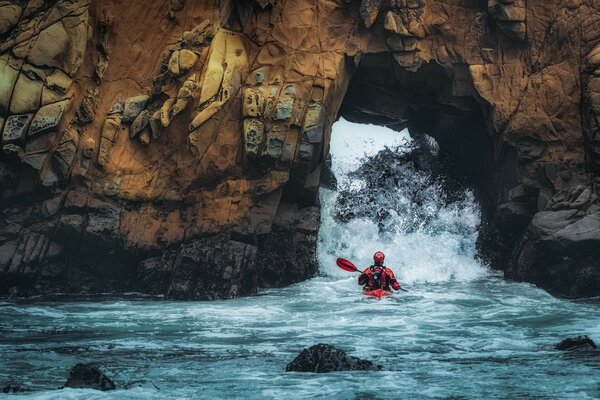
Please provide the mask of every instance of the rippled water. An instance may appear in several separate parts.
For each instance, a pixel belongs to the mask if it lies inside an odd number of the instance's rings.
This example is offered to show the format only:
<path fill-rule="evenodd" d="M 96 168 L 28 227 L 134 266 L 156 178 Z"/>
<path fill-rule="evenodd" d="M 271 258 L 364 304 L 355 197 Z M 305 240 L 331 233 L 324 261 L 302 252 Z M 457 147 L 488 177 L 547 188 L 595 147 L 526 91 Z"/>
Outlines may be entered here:
<path fill-rule="evenodd" d="M 16 381 L 35 390 L 17 397 L 36 399 L 122 399 L 207 398 L 299 399 L 310 398 L 370 399 L 406 398 L 411 399 L 511 399 L 600 398 L 600 355 L 593 352 L 564 353 L 552 349 L 563 338 L 583 333 L 600 340 L 600 307 L 597 301 L 573 302 L 557 299 L 530 285 L 505 281 L 473 258 L 479 210 L 472 199 L 457 205 L 437 204 L 435 211 L 437 223 L 416 231 L 382 235 L 374 222 L 361 220 L 339 225 L 330 217 L 336 192 L 322 191 L 323 219 L 319 248 L 323 276 L 283 289 L 264 291 L 258 296 L 228 301 L 204 302 L 169 302 L 145 300 L 109 299 L 0 302 L 0 386 Z M 318 343 L 330 343 L 352 355 L 372 360 L 386 368 L 380 372 L 351 372 L 324 374 L 284 373 L 285 366 L 305 347 Z M 404 287 L 410 291 L 379 301 L 363 297 L 353 275 L 335 268 L 334 259 L 338 254 L 366 266 L 374 250 L 383 249 Z M 150 380 L 161 389 L 145 387 L 107 392 L 55 388 L 65 383 L 69 368 L 78 362 L 94 363 L 121 387 L 135 380 Z M 344 164 L 344 146 L 334 141 L 331 151 L 339 156 L 335 167 L 340 177 L 355 163 L 351 160 Z M 379 143 L 365 143 L 364 147 L 376 148 Z M 344 126 L 344 132 L 348 135 L 352 126 Z"/>

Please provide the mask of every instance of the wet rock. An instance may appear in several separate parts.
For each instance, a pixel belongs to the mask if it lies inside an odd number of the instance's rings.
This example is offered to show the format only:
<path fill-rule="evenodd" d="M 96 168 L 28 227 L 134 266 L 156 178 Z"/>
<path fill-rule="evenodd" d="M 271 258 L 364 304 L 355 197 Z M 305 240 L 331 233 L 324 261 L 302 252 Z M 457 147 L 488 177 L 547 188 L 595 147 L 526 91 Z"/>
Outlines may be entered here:
<path fill-rule="evenodd" d="M 558 350 L 587 350 L 596 349 L 597 347 L 593 340 L 587 336 L 581 336 L 570 338 L 565 339 L 556 345 L 555 348 Z"/>
<path fill-rule="evenodd" d="M 257 250 L 256 246 L 231 239 L 226 235 L 219 235 L 191 241 L 181 246 L 177 253 L 171 271 L 171 281 L 167 293 L 170 298 L 183 299 L 207 299 L 231 298 L 252 293 L 258 277 L 257 264 Z M 226 274 L 228 267 L 232 268 L 229 274 L 229 279 L 225 281 L 221 278 Z M 254 281 L 253 285 L 246 284 Z"/>
<path fill-rule="evenodd" d="M 125 101 L 123 114 L 122 121 L 124 123 L 132 122 L 142 111 L 146 106 L 150 98 L 148 95 L 142 95 L 129 98 Z"/>
<path fill-rule="evenodd" d="M 115 390 L 116 387 L 113 381 L 97 368 L 89 365 L 78 363 L 70 371 L 68 379 L 64 386 L 64 387 L 75 388 L 92 389 L 104 391 Z"/>
<path fill-rule="evenodd" d="M 1 391 L 3 393 L 7 394 L 22 393 L 30 391 L 31 390 L 19 384 L 10 384 L 8 385 L 3 387 Z M 0 13 L 2 11 L 1 7 L 0 9 Z"/>
<path fill-rule="evenodd" d="M 323 373 L 339 371 L 344 371 L 361 370 L 365 371 L 370 370 L 375 371 L 383 369 L 382 366 L 373 364 L 371 361 L 363 360 L 356 357 L 347 356 L 345 352 L 327 344 L 318 344 L 303 350 L 293 361 L 286 366 L 286 372 L 304 372 Z"/>
<path fill-rule="evenodd" d="M 330 154 L 324 162 L 322 167 L 320 179 L 321 187 L 331 190 L 337 190 L 337 179 L 331 168 L 332 166 L 332 159 Z"/>

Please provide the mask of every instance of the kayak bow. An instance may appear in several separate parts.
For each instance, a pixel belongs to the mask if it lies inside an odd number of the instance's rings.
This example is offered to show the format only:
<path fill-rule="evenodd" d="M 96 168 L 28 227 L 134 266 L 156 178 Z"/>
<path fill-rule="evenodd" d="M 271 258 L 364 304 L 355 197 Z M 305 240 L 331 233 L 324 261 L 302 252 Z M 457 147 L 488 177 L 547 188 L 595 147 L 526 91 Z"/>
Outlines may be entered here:
<path fill-rule="evenodd" d="M 383 297 L 392 295 L 392 291 L 387 291 L 383 289 L 375 289 L 373 290 L 364 290 L 363 292 L 365 295 L 379 299 L 382 299 Z"/>

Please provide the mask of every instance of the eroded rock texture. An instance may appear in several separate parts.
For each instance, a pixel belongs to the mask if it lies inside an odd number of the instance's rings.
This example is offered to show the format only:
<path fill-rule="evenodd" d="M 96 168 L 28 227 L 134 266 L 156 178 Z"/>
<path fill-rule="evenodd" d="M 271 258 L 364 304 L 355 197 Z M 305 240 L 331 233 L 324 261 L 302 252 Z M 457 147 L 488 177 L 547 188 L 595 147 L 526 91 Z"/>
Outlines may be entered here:
<path fill-rule="evenodd" d="M 512 0 L 296 0 L 167 2 L 72 0 L 36 2 L 0 1 L 0 197 L 0 292 L 21 295 L 52 292 L 140 291 L 180 298 L 218 298 L 252 294 L 257 287 L 286 285 L 316 273 L 316 237 L 319 221 L 317 194 L 333 121 L 339 116 L 433 136 L 479 190 L 487 222 L 481 240 L 482 253 L 511 278 L 530 281 L 571 297 L 600 293 L 600 212 L 598 194 L 600 167 L 600 5 L 585 0 Z"/>

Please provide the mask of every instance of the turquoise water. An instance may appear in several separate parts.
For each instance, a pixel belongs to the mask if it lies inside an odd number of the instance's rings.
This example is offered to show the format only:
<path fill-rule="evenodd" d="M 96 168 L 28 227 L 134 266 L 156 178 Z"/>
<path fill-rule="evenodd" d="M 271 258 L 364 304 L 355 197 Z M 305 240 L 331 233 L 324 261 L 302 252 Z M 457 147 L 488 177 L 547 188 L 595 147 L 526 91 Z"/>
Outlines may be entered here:
<path fill-rule="evenodd" d="M 447 204 L 437 195 L 418 205 L 420 214 L 431 217 L 416 229 L 405 230 L 402 223 L 393 224 L 398 228 L 383 235 L 373 221 L 357 219 L 342 225 L 332 218 L 337 192 L 321 191 L 323 219 L 319 242 L 319 258 L 322 276 L 284 289 L 262 291 L 258 296 L 226 301 L 204 302 L 176 302 L 129 298 L 96 298 L 0 302 L 0 386 L 16 381 L 35 391 L 20 395 L 4 395 L 0 398 L 55 399 L 296 399 L 315 398 L 360 399 L 571 399 L 600 398 L 600 352 L 558 352 L 552 347 L 566 337 L 585 334 L 600 341 L 600 302 L 593 300 L 573 302 L 555 298 L 529 284 L 508 282 L 476 260 L 475 254 L 479 209 L 469 192 L 462 201 Z M 354 356 L 369 359 L 385 367 L 381 372 L 346 372 L 326 374 L 284 373 L 285 367 L 304 348 L 317 343 L 330 343 Z M 383 250 L 407 293 L 401 292 L 380 301 L 362 296 L 354 275 L 335 268 L 335 257 L 343 256 L 365 267 L 375 250 Z M 342 185 L 361 186 L 361 181 L 344 175 L 359 162 L 344 149 L 366 148 L 374 151 L 381 147 L 381 142 L 360 142 L 359 135 L 352 136 L 353 125 L 343 125 L 344 141 L 333 135 L 334 169 Z M 65 383 L 70 368 L 78 362 L 94 363 L 122 388 L 112 392 L 56 388 Z M 160 390 L 147 385 L 129 390 L 121 389 L 129 382 L 151 380 Z M 394 133 L 391 142 L 404 143 L 409 139 Z M 405 222 L 406 215 L 392 215 L 396 222 Z M 424 184 L 423 177 L 416 177 L 412 185 Z M 397 193 L 398 201 L 408 201 L 401 191 Z"/>
<path fill-rule="evenodd" d="M 600 338 L 600 311 L 597 303 L 574 303 L 554 298 L 530 285 L 506 282 L 492 274 L 466 283 L 413 284 L 408 292 L 380 301 L 362 298 L 352 278 L 318 278 L 281 290 L 266 291 L 259 296 L 229 301 L 197 302 L 123 301 L 0 303 L 0 382 L 18 381 L 39 391 L 21 396 L 34 399 L 228 398 L 278 399 L 327 398 L 353 399 L 420 398 L 530 398 L 543 399 L 566 398 L 600 398 L 600 356 L 591 352 L 566 353 L 555 351 L 553 345 L 566 337 L 583 333 Z M 321 342 L 333 344 L 356 356 L 373 360 L 386 368 L 383 372 L 355 372 L 324 374 L 284 373 L 285 366 L 305 347 Z M 112 392 L 99 392 L 88 390 L 53 390 L 65 382 L 69 368 L 78 362 L 95 363 L 121 387 L 132 380 L 149 379 L 162 390 L 139 388 Z"/>

